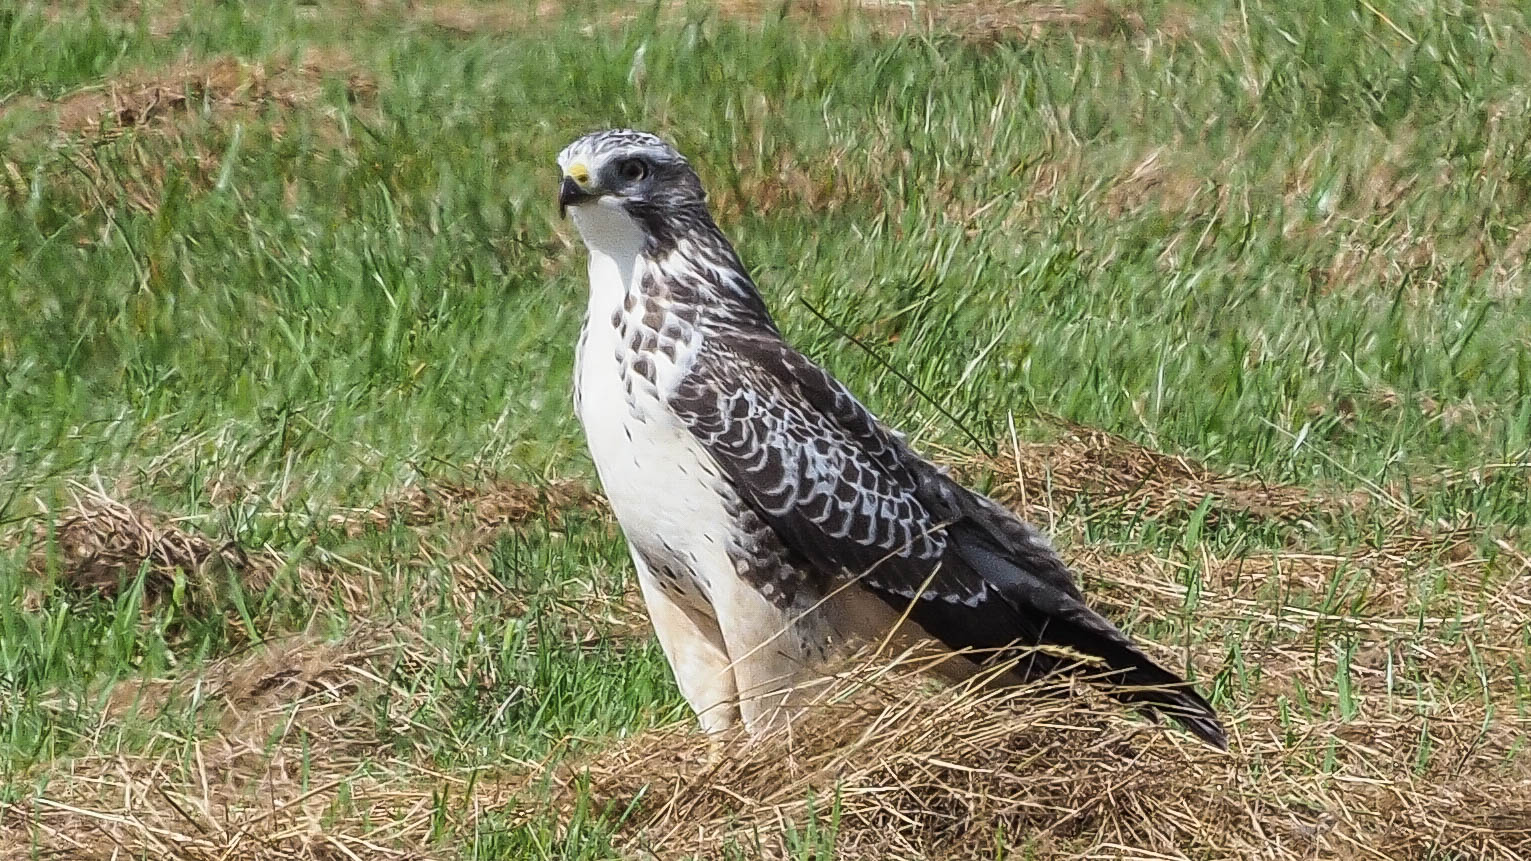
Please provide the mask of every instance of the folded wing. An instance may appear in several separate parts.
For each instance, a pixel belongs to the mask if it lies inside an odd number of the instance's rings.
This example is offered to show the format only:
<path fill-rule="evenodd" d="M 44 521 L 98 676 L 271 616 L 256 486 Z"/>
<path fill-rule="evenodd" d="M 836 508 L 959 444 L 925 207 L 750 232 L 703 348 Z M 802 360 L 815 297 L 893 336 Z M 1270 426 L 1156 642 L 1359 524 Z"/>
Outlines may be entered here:
<path fill-rule="evenodd" d="M 1074 668 L 1079 662 L 1029 649 L 1039 645 L 1063 647 L 1105 665 L 1094 669 L 1118 698 L 1170 716 L 1210 744 L 1224 749 L 1227 740 L 1211 706 L 1179 677 L 1157 665 L 1111 623 L 1087 607 L 1067 567 L 1039 534 L 998 504 L 959 485 L 911 451 L 828 374 L 771 333 L 711 340 L 670 399 L 673 409 L 730 480 L 743 501 L 765 521 L 810 576 L 806 581 L 770 584 L 777 600 L 807 604 L 850 577 L 949 646 L 995 661 L 1021 657 L 1021 673 L 1033 676 Z"/>

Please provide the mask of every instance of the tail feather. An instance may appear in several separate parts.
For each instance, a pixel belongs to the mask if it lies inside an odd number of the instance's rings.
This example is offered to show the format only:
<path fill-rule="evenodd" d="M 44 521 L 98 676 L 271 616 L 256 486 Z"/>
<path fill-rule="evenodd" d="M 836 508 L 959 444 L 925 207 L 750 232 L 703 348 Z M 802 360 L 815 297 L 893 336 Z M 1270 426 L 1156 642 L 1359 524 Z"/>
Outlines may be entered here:
<path fill-rule="evenodd" d="M 1009 612 L 989 614 L 998 627 L 983 638 L 996 645 L 1000 639 L 1008 640 L 1013 655 L 1015 646 L 1058 645 L 1103 662 L 1106 669 L 1093 677 L 1102 682 L 1113 697 L 1171 719 L 1216 749 L 1227 750 L 1227 737 L 1213 707 L 1181 677 L 1157 664 L 1115 626 L 1083 603 L 1077 589 L 1059 589 L 1056 581 L 1069 575 L 1050 550 L 1046 555 L 1057 568 L 1039 575 L 1027 570 L 1043 559 L 1027 558 L 1025 567 L 1008 558 L 984 534 L 953 528 L 956 554 L 998 591 Z"/>
<path fill-rule="evenodd" d="M 1138 706 L 1153 714 L 1166 716 L 1219 750 L 1227 750 L 1226 734 L 1211 704 L 1180 676 L 1158 665 L 1113 624 L 1081 603 L 1073 602 L 1066 612 L 1050 616 L 1040 642 L 1064 646 L 1102 661 L 1107 669 L 1096 676 L 1118 700 Z"/>
<path fill-rule="evenodd" d="M 1226 751 L 1227 737 L 1213 707 L 1179 676 L 1156 664 L 1119 629 L 1088 606 L 1068 567 L 1036 531 L 997 503 L 962 487 L 932 468 L 921 472 L 921 501 L 944 525 L 945 548 L 938 567 L 917 590 L 886 575 L 866 577 L 864 585 L 951 649 L 990 656 L 982 664 L 1015 661 L 1015 669 L 1005 675 L 1027 680 L 1073 673 L 1101 682 L 1112 696 L 1154 714 L 1167 716 L 1213 747 Z M 1040 652 L 1037 647 L 1060 647 L 1093 660 L 1081 663 Z"/>

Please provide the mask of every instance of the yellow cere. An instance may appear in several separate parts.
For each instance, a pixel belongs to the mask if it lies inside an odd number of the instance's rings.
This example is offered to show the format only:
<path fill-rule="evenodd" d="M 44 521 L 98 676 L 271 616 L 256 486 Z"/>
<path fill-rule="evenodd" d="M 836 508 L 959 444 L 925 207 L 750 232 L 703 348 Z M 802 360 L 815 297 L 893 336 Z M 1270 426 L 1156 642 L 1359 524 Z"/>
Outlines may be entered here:
<path fill-rule="evenodd" d="M 574 180 L 581 185 L 586 185 L 589 181 L 590 177 L 588 169 L 583 162 L 575 162 L 567 168 L 566 175 Z"/>

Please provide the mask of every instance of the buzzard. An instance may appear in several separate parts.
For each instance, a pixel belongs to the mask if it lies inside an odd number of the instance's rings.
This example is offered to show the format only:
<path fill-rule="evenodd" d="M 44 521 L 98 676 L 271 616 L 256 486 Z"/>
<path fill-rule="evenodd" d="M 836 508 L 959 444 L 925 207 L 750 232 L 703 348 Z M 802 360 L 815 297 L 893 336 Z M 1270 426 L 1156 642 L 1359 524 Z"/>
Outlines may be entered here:
<path fill-rule="evenodd" d="M 1122 700 L 1170 717 L 1211 745 L 1224 749 L 1226 737 L 1211 705 L 1175 674 L 1157 665 L 1114 625 L 1088 607 L 1070 571 L 1043 535 L 994 501 L 953 481 L 870 413 L 842 384 L 783 340 L 746 268 L 710 215 L 702 183 L 685 158 L 659 137 L 633 130 L 606 130 L 580 137 L 561 152 L 560 212 L 571 217 L 588 251 L 589 307 L 578 343 L 574 398 L 600 482 L 630 547 L 644 601 L 681 691 L 708 732 L 742 722 L 757 733 L 788 721 L 817 670 L 854 643 L 900 641 L 952 652 L 945 674 L 971 675 L 989 666 L 1003 683 L 1084 671 Z"/>

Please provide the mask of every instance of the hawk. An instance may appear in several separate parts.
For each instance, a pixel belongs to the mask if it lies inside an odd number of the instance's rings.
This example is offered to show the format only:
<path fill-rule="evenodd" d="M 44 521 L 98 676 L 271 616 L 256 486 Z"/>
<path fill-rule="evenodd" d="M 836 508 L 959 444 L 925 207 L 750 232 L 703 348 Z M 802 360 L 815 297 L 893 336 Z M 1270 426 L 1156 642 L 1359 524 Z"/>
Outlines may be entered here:
<path fill-rule="evenodd" d="M 1175 674 L 1157 665 L 1114 625 L 1088 607 L 1068 568 L 1044 536 L 996 502 L 953 481 L 870 413 L 839 381 L 785 342 L 744 265 L 709 213 L 701 180 L 683 156 L 657 136 L 633 130 L 606 130 L 583 136 L 561 151 L 560 213 L 571 217 L 588 251 L 589 306 L 577 347 L 574 402 L 601 485 L 630 548 L 642 596 L 681 692 L 707 732 L 742 723 L 754 734 L 788 721 L 814 671 L 856 642 L 923 642 L 954 654 L 945 672 L 961 677 L 991 666 L 1008 683 L 1086 669 L 1117 698 L 1170 717 L 1212 746 L 1226 748 L 1225 734 L 1211 705 Z"/>

